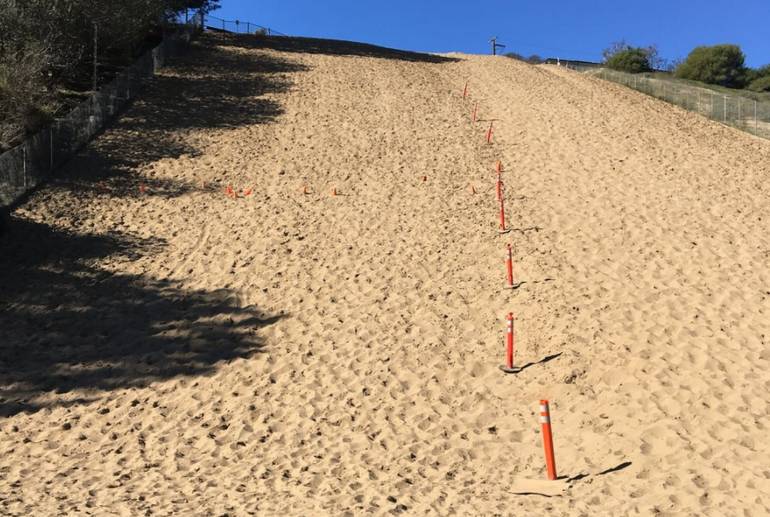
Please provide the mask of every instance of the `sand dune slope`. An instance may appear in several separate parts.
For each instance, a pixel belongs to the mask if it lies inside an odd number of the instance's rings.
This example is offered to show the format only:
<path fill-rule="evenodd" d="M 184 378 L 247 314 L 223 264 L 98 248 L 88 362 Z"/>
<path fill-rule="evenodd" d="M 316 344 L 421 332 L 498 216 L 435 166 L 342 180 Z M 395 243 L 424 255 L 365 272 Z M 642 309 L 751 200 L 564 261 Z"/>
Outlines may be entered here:
<path fill-rule="evenodd" d="M 536 515 L 758 515 L 770 512 L 769 371 L 770 301 L 770 144 L 622 88 L 555 67 L 534 67 L 503 58 L 407 54 L 372 47 L 301 39 L 260 41 L 207 35 L 190 55 L 160 76 L 119 121 L 14 214 L 14 232 L 3 239 L 0 269 L 0 513 L 11 515 L 248 515 Z M 551 399 L 561 492 L 552 497 L 517 490 L 523 480 L 544 478 L 537 400 Z M 520 375 L 502 374 L 504 315 L 515 311 Z M 503 160 L 510 233 L 498 236 L 494 164 Z M 518 290 L 504 290 L 503 250 L 513 244 Z M 491 119 L 495 128 L 493 144 L 483 142 Z M 482 121 L 469 120 L 475 101 Z M 460 98 L 467 79 L 471 98 Z"/>

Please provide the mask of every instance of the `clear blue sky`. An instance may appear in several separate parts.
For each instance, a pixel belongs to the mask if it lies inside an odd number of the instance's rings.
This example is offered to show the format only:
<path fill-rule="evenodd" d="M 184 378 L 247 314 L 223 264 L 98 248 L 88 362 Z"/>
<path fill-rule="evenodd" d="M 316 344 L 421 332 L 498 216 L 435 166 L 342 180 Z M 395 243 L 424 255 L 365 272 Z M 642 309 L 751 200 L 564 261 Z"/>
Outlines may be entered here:
<path fill-rule="evenodd" d="M 722 43 L 737 43 L 744 49 L 749 67 L 770 63 L 770 0 L 716 1 L 653 0 L 630 2 L 607 0 L 588 1 L 564 0 L 519 1 L 397 0 L 383 1 L 357 0 L 222 0 L 222 8 L 211 14 L 222 18 L 249 21 L 292 35 L 344 39 L 415 51 L 483 53 L 489 52 L 489 38 L 496 35 L 508 46 L 505 50 L 527 55 L 536 53 L 542 56 L 592 60 L 600 60 L 601 50 L 613 42 L 624 38 L 631 44 L 642 46 L 657 44 L 662 57 L 669 59 L 683 57 L 695 46 Z"/>

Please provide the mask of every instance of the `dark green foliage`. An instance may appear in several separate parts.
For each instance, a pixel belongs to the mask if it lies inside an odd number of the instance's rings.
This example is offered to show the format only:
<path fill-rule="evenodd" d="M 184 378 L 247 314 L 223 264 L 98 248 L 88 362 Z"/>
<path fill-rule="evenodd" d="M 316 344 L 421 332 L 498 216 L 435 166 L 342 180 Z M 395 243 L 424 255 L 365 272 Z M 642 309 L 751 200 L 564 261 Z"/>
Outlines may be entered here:
<path fill-rule="evenodd" d="M 738 45 L 725 44 L 721 45 L 696 47 L 680 65 L 675 72 L 676 77 L 729 87 L 739 88 L 745 85 L 748 76 L 748 72 L 744 64 L 745 56 Z"/>
<path fill-rule="evenodd" d="M 665 66 L 664 60 L 660 58 L 657 48 L 654 44 L 647 47 L 633 47 L 624 40 L 613 43 L 603 51 L 603 62 L 607 67 L 612 69 L 630 73 L 635 73 L 648 72 L 654 69 L 659 69 Z"/>
<path fill-rule="evenodd" d="M 760 77 L 753 80 L 748 87 L 748 89 L 758 92 L 770 92 L 770 75 L 767 75 Z"/>
<path fill-rule="evenodd" d="M 606 66 L 611 69 L 631 73 L 636 73 L 649 72 L 652 68 L 650 62 L 650 55 L 647 49 L 639 48 L 628 48 L 619 51 L 610 56 L 605 62 Z"/>
<path fill-rule="evenodd" d="M 97 32 L 100 64 L 113 67 L 128 64 L 151 40 L 162 32 L 164 24 L 186 9 L 209 11 L 218 7 L 219 0 L 0 0 L 0 116 L 0 150 L 19 134 L 37 129 L 49 118 L 57 88 L 64 86 L 70 90 L 87 90 L 91 82 L 95 27 Z"/>
<path fill-rule="evenodd" d="M 746 79 L 749 84 L 756 80 L 770 75 L 770 64 L 756 69 L 749 69 L 747 72 L 747 77 Z"/>
<path fill-rule="evenodd" d="M 526 58 L 524 55 L 514 52 L 510 52 L 505 54 L 505 56 L 514 59 L 525 62 L 531 64 L 541 64 L 545 61 L 542 57 L 536 54 L 533 54 Z"/>

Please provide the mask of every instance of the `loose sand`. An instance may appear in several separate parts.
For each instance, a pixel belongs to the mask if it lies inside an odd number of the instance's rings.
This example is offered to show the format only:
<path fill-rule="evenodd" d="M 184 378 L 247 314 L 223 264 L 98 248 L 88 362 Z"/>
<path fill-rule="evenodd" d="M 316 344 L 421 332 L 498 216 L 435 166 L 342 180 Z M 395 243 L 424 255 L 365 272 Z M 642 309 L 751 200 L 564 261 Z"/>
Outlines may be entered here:
<path fill-rule="evenodd" d="M 0 513 L 7 515 L 347 515 L 400 513 L 411 515 L 760 515 L 770 512 L 769 392 L 770 388 L 770 144 L 621 87 L 554 67 L 533 67 L 509 59 L 455 55 L 441 58 L 390 52 L 373 47 L 287 39 L 263 49 L 254 40 L 206 36 L 186 59 L 164 72 L 129 110 L 50 183 L 14 213 L 13 231 L 0 242 Z M 539 398 L 550 398 L 559 472 L 571 480 L 546 486 L 537 412 Z M 504 315 L 517 313 L 517 362 L 530 365 L 516 377 L 502 374 Z M 503 160 L 511 234 L 498 236 L 493 166 Z M 503 250 L 512 242 L 519 290 L 504 291 Z M 224 196 L 226 186 L 254 192 L 234 200 Z M 495 118 L 494 144 L 483 143 L 488 119 Z M 479 101 L 481 122 L 469 121 L 474 101 Z M 459 96 L 469 78 L 470 100 Z"/>

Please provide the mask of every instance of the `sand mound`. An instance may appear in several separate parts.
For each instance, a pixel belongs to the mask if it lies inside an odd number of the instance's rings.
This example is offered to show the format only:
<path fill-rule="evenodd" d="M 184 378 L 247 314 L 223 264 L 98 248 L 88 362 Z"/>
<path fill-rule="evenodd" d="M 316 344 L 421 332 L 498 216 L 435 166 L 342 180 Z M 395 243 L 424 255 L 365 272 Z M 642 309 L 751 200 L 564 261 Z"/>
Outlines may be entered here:
<path fill-rule="evenodd" d="M 770 144 L 620 87 L 553 67 L 534 67 L 503 58 L 411 54 L 324 40 L 251 40 L 208 35 L 188 57 L 164 73 L 119 121 L 13 215 L 11 235 L 3 237 L 0 268 L 0 513 L 11 515 L 94 514 L 309 515 L 410 514 L 506 515 L 519 514 L 607 515 L 638 514 L 757 515 L 770 512 L 767 428 L 770 381 L 770 233 L 768 207 Z M 539 398 L 551 399 L 559 473 L 570 479 L 542 487 L 543 463 L 537 415 Z M 530 365 L 516 377 L 502 374 L 504 314 L 517 313 L 518 362 Z M 493 166 L 503 161 L 511 234 L 498 236 Z M 512 242 L 519 290 L 505 291 L 502 262 L 505 245 Z M 495 123 L 494 144 L 483 142 L 490 119 Z M 470 123 L 472 104 L 478 100 L 481 122 Z M 470 100 L 459 98 L 466 79 L 470 79 Z"/>

